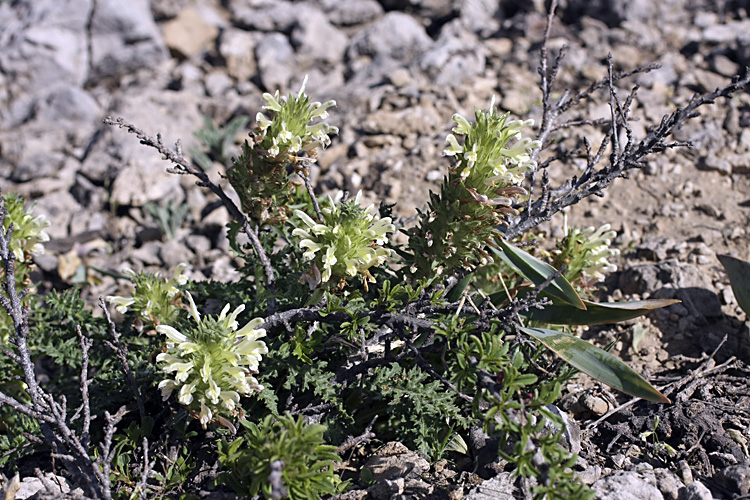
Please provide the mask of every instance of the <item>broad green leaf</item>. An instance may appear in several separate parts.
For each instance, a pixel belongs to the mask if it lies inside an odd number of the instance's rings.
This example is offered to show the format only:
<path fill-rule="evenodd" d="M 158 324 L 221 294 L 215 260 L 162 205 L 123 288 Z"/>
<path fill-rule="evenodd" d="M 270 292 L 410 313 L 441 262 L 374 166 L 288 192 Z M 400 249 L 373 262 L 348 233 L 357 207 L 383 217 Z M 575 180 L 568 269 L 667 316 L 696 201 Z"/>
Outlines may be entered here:
<path fill-rule="evenodd" d="M 670 400 L 663 395 L 636 372 L 619 359 L 594 345 L 577 337 L 562 332 L 544 329 L 521 327 L 520 330 L 536 339 L 572 366 L 599 381 L 613 388 L 628 394 L 655 402 L 670 403 Z"/>
<path fill-rule="evenodd" d="M 446 296 L 446 299 L 451 302 L 455 302 L 459 300 L 471 281 L 473 277 L 473 273 L 469 273 L 461 279 L 448 293 Z"/>
<path fill-rule="evenodd" d="M 738 304 L 747 315 L 750 315 L 750 262 L 743 261 L 727 255 L 716 255 L 724 267 L 729 277 L 731 286 Z"/>
<path fill-rule="evenodd" d="M 520 249 L 500 239 L 499 244 L 503 251 L 501 252 L 496 252 L 502 260 L 517 272 L 537 286 L 543 283 L 557 272 L 555 268 Z M 550 283 L 545 289 L 547 293 L 579 309 L 586 309 L 586 306 L 569 282 L 564 277 L 560 276 Z"/>
<path fill-rule="evenodd" d="M 598 303 L 583 301 L 586 307 L 585 311 L 565 303 L 553 300 L 553 304 L 544 306 L 544 309 L 533 309 L 519 313 L 530 320 L 549 324 L 570 325 L 593 325 L 619 322 L 641 316 L 653 310 L 669 306 L 681 301 L 674 299 L 655 299 L 639 301 L 607 303 Z"/>

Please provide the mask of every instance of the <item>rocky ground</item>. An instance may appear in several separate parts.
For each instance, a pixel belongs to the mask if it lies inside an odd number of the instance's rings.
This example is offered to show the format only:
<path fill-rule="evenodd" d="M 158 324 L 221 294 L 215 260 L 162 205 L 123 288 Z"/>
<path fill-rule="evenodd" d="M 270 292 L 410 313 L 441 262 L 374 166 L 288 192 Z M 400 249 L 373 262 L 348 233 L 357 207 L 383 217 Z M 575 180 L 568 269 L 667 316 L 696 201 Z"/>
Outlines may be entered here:
<path fill-rule="evenodd" d="M 165 173 L 166 162 L 127 133 L 101 124 L 105 116 L 121 116 L 169 144 L 180 138 L 185 152 L 198 145 L 194 133 L 207 117 L 219 124 L 260 111 L 262 91 L 295 91 L 308 74 L 307 92 L 317 100 L 337 99 L 330 121 L 341 133 L 321 156 L 313 178 L 320 190 L 362 190 L 366 200 L 397 203 L 397 213 L 410 217 L 439 183 L 448 163 L 440 154 L 455 111 L 470 117 L 475 106 L 486 108 L 494 95 L 500 108 L 522 117 L 541 118 L 537 70 L 545 20 L 543 1 L 521 3 L 489 0 L 312 0 L 293 2 L 282 0 L 0 0 L 0 180 L 2 192 L 19 191 L 52 221 L 46 254 L 37 258 L 40 279 L 47 288 L 81 283 L 88 298 L 128 291 L 101 270 L 166 269 L 187 261 L 192 279 L 232 280 L 237 277 L 224 233 L 229 216 L 213 197 L 188 178 Z M 586 335 L 603 344 L 615 340 L 618 353 L 675 401 L 671 407 L 631 402 L 581 378 L 572 383 L 559 406 L 571 414 L 571 429 L 580 428 L 578 469 L 603 499 L 743 498 L 750 493 L 748 374 L 750 332 L 715 255 L 725 253 L 750 261 L 750 95 L 742 92 L 729 101 L 719 101 L 681 129 L 675 139 L 694 143 L 650 159 L 644 169 L 615 183 L 603 197 L 584 201 L 567 212 L 568 224 L 611 225 L 618 231 L 619 269 L 607 282 L 611 298 L 680 298 L 682 303 L 618 326 L 590 330 Z M 723 0 L 595 0 L 562 0 L 549 42 L 553 52 L 566 45 L 555 96 L 606 76 L 606 55 L 611 52 L 617 71 L 656 62 L 662 67 L 621 82 L 622 93 L 639 84 L 632 125 L 639 138 L 666 113 L 687 102 L 693 93 L 715 90 L 750 65 L 750 23 L 746 2 Z M 410 465 L 392 477 L 378 476 L 384 489 L 370 492 L 371 498 L 389 498 L 405 489 L 408 498 L 515 498 L 506 474 L 485 480 L 447 463 L 430 464 L 394 443 L 370 456 L 351 458 L 350 469 L 374 459 Z M 187 218 L 170 239 L 164 237 L 145 205 L 188 204 Z M 607 96 L 602 93 L 580 115 L 581 119 L 609 116 Z M 660 463 L 643 462 L 644 451 L 668 445 L 675 450 Z M 550 167 L 553 186 L 576 173 L 576 165 Z M 562 235 L 562 217 L 538 229 L 550 238 Z M 595 144 L 603 133 L 592 126 L 584 131 Z M 216 166 L 209 172 L 217 181 L 222 167 Z"/>

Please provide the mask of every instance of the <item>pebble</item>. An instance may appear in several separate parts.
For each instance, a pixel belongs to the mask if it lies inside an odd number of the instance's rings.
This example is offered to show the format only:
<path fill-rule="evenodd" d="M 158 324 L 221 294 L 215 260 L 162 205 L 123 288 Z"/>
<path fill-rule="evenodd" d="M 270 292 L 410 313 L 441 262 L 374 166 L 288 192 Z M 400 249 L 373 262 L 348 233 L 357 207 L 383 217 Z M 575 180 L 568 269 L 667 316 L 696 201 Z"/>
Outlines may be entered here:
<path fill-rule="evenodd" d="M 713 500 L 714 498 L 710 490 L 703 484 L 701 482 L 695 481 L 680 489 L 677 500 Z"/>
<path fill-rule="evenodd" d="M 219 31 L 217 27 L 205 21 L 198 11 L 193 8 L 186 8 L 179 13 L 177 17 L 169 21 L 162 26 L 162 30 L 164 42 L 169 49 L 173 52 L 184 58 L 190 58 L 206 50 L 214 41 L 218 35 Z"/>

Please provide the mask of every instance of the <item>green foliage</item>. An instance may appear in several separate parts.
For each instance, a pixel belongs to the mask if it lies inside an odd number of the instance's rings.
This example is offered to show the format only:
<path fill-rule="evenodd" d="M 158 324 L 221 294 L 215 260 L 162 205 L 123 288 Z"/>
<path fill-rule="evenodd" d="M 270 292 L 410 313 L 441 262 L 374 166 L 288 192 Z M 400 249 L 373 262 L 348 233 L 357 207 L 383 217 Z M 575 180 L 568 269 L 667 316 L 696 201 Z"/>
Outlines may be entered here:
<path fill-rule="evenodd" d="M 388 207 L 381 206 L 379 217 L 359 204 L 359 199 L 316 198 L 309 184 L 309 166 L 337 130 L 323 121 L 334 102 L 311 102 L 303 87 L 286 97 L 264 93 L 264 111 L 225 175 L 238 194 L 244 215 L 229 223 L 229 246 L 242 261 L 239 282 L 188 282 L 179 265 L 169 277 L 154 273 L 129 273 L 134 286 L 132 297 L 107 297 L 124 316 L 121 341 L 128 354 L 123 368 L 103 342 L 113 340 L 105 322 L 88 311 L 76 290 L 47 295 L 43 308 L 29 299 L 32 361 L 48 363 L 48 386 L 67 398 L 71 414 L 80 402 L 81 355 L 77 325 L 95 342 L 89 353 L 92 410 L 111 411 L 114 403 L 135 405 L 125 382 L 132 375 L 139 390 L 139 418 L 129 415 L 115 434 L 111 477 L 121 498 L 137 497 L 141 479 L 138 473 L 147 440 L 160 460 L 146 487 L 150 496 L 189 498 L 185 488 L 216 463 L 215 442 L 222 471 L 215 487 L 228 483 L 239 495 L 312 499 L 342 491 L 346 486 L 335 473 L 336 445 L 371 428 L 379 440 L 396 439 L 436 460 L 449 450 L 466 453 L 465 432 L 475 424 L 501 439 L 500 453 L 521 477 L 536 477 L 535 498 L 588 499 L 594 495 L 570 471 L 576 457 L 559 446 L 562 421 L 551 409 L 571 371 L 561 360 L 620 390 L 659 401 L 666 399 L 621 361 L 571 334 L 563 327 L 628 319 L 670 304 L 667 300 L 603 305 L 584 299 L 612 267 L 606 259 L 613 256 L 609 226 L 570 231 L 554 250 L 519 248 L 536 237 L 530 234 L 510 242 L 499 231 L 524 209 L 523 175 L 537 166 L 532 154 L 541 144 L 520 134 L 532 121 L 515 121 L 493 109 L 475 112 L 475 124 L 457 114 L 445 154 L 456 160 L 414 227 L 404 248 L 389 241 L 395 226 Z M 236 134 L 247 125 L 247 117 L 236 117 L 223 130 L 206 121 L 196 134 L 207 151 L 194 154 L 205 171 L 213 161 L 225 163 Z M 20 241 L 18 258 L 25 262 L 43 240 L 43 219 L 32 218 L 15 198 L 6 199 L 15 217 L 30 225 Z M 0 453 L 19 445 L 19 430 L 39 434 L 34 422 L 1 407 Z M 146 206 L 167 238 L 173 238 L 185 218 L 187 206 Z M 7 359 L 0 359 L 0 387 L 24 401 L 24 386 L 14 383 L 20 369 Z M 25 451 L 0 456 L 14 463 Z M 191 171 L 214 190 L 222 189 L 199 174 Z M 164 437 L 179 432 L 179 447 Z M 558 325 L 561 331 L 540 327 L 539 322 Z M 740 305 L 747 303 L 733 281 Z M 91 432 L 102 435 L 101 424 Z"/>
<path fill-rule="evenodd" d="M 226 441 L 219 442 L 219 463 L 228 470 L 224 477 L 238 494 L 249 496 L 261 495 L 265 498 L 318 499 L 325 495 L 343 491 L 346 486 L 333 470 L 333 464 L 340 460 L 334 446 L 326 445 L 323 438 L 325 427 L 319 424 L 308 424 L 303 417 L 295 418 L 288 413 L 278 418 L 268 416 L 257 424 L 246 421 L 241 422 L 245 433 L 230 443 Z"/>
<path fill-rule="evenodd" d="M 161 231 L 163 236 L 168 240 L 173 240 L 181 227 L 186 217 L 189 210 L 187 203 L 183 203 L 175 206 L 172 200 L 168 200 L 166 205 L 158 205 L 154 203 L 148 202 L 143 206 L 151 216 Z"/>
<path fill-rule="evenodd" d="M 374 412 L 385 417 L 379 426 L 382 436 L 392 438 L 402 442 L 411 449 L 416 449 L 437 460 L 439 451 L 436 447 L 441 435 L 448 434 L 457 427 L 465 430 L 469 424 L 462 414 L 455 393 L 448 390 L 442 382 L 434 380 L 417 366 L 404 368 L 395 362 L 374 370 L 374 376 L 370 380 L 369 396 L 364 406 L 371 409 L 361 412 L 371 419 Z"/>
<path fill-rule="evenodd" d="M 193 133 L 205 149 L 191 148 L 190 153 L 194 160 L 204 171 L 208 171 L 212 167 L 214 162 L 217 162 L 223 166 L 227 164 L 233 143 L 240 131 L 245 128 L 249 121 L 249 117 L 241 115 L 235 117 L 227 123 L 225 127 L 217 127 L 208 116 L 204 116 L 203 121 L 203 127 Z"/>
<path fill-rule="evenodd" d="M 750 317 L 750 262 L 743 261 L 727 255 L 719 255 L 718 257 L 725 269 L 729 277 L 731 286 L 738 304 L 745 313 Z"/>

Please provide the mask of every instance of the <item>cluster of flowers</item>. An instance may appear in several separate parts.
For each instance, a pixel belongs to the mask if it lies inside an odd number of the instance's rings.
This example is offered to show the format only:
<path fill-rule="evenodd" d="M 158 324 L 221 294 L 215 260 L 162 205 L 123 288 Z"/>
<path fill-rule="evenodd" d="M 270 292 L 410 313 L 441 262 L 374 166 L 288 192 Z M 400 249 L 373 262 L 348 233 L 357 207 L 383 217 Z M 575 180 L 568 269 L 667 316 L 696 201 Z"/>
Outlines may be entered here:
<path fill-rule="evenodd" d="M 352 200 L 342 201 L 343 194 L 339 193 L 335 200 L 329 196 L 327 205 L 322 208 L 322 221 L 317 222 L 304 212 L 297 210 L 293 213 L 306 227 L 294 228 L 293 235 L 302 238 L 298 245 L 305 250 L 303 257 L 313 261 L 311 272 L 305 276 L 312 290 L 319 284 L 328 282 L 332 276 L 340 277 L 361 275 L 365 286 L 375 281 L 369 271 L 369 267 L 382 265 L 391 254 L 392 250 L 382 247 L 388 240 L 387 233 L 395 231 L 395 227 L 389 217 L 380 218 L 370 213 L 374 205 L 363 208 L 359 203 L 361 192 Z"/>
<path fill-rule="evenodd" d="M 43 244 L 51 239 L 45 230 L 51 225 L 44 215 L 33 216 L 32 212 L 34 207 L 33 203 L 28 209 L 24 208 L 23 198 L 14 194 L 5 194 L 2 199 L 7 213 L 3 225 L 6 230 L 12 222 L 14 227 L 9 249 L 15 254 L 17 264 L 26 262 L 30 257 L 43 254 L 45 250 Z"/>
<path fill-rule="evenodd" d="M 130 310 L 134 311 L 139 322 L 153 327 L 163 322 L 170 323 L 176 321 L 180 313 L 183 295 L 178 287 L 185 285 L 188 280 L 187 276 L 182 272 L 187 265 L 180 264 L 174 268 L 172 277 L 166 279 L 161 277 L 161 273 L 137 273 L 129 269 L 124 271 L 135 285 L 133 295 L 129 297 L 115 296 L 106 297 L 107 301 L 115 305 L 118 312 L 125 314 Z"/>
<path fill-rule="evenodd" d="M 533 170 L 537 163 L 530 157 L 533 150 L 541 147 L 541 142 L 521 136 L 521 130 L 534 124 L 533 120 L 520 121 L 516 120 L 509 120 L 509 113 L 500 114 L 494 109 L 494 97 L 488 112 L 477 109 L 475 113 L 476 123 L 470 124 L 466 118 L 457 113 L 451 118 L 458 124 L 446 138 L 449 147 L 444 150 L 444 155 L 456 157 L 456 168 L 467 188 L 477 198 L 492 205 L 509 205 L 509 201 L 506 197 L 492 198 L 493 189 L 519 185 L 524 179 L 525 172 Z M 462 146 L 455 134 L 464 137 Z"/>
<path fill-rule="evenodd" d="M 259 112 L 256 117 L 262 136 L 258 146 L 262 149 L 267 150 L 270 156 L 276 157 L 284 153 L 295 154 L 301 151 L 309 151 L 318 147 L 324 148 L 330 145 L 331 140 L 328 134 L 338 134 L 338 128 L 323 121 L 328 117 L 327 109 L 337 104 L 333 99 L 323 103 L 317 102 L 311 102 L 305 91 L 307 80 L 306 76 L 298 93 L 288 96 L 280 96 L 278 89 L 274 95 L 263 93 L 264 109 L 271 112 L 270 118 Z M 314 124 L 310 124 L 316 118 L 322 120 Z"/>
<path fill-rule="evenodd" d="M 9 193 L 2 196 L 2 203 L 6 211 L 6 215 L 3 224 L 4 229 L 8 229 L 13 223 L 13 233 L 9 243 L 9 250 L 15 255 L 16 261 L 15 266 L 16 286 L 20 289 L 30 285 L 28 278 L 29 266 L 31 265 L 33 256 L 40 255 L 45 252 L 44 243 L 50 239 L 45 230 L 51 225 L 44 215 L 33 216 L 33 203 L 28 209 L 24 209 L 24 200 L 18 195 Z M 0 309 L 0 345 L 7 343 L 14 328 L 12 320 L 4 309 Z M 0 277 L 4 275 L 4 270 L 0 269 Z"/>
<path fill-rule="evenodd" d="M 203 426 L 224 411 L 235 412 L 240 395 L 249 395 L 263 389 L 253 375 L 257 373 L 260 360 L 268 351 L 266 344 L 258 339 L 265 336 L 265 330 L 257 328 L 264 320 L 257 317 L 238 330 L 237 318 L 246 306 L 240 305 L 229 314 L 230 304 L 225 305 L 218 317 L 200 315 L 190 292 L 181 292 L 179 288 L 187 283 L 187 277 L 182 273 L 186 264 L 179 264 L 170 278 L 163 278 L 157 273 L 142 273 L 128 272 L 135 287 L 132 297 L 110 296 L 106 300 L 116 305 L 116 309 L 123 314 L 132 311 L 136 317 L 136 322 L 147 322 L 155 327 L 156 332 L 166 336 L 166 351 L 159 354 L 156 358 L 163 372 L 170 375 L 159 384 L 164 401 L 176 390 L 178 401 L 196 414 Z M 182 299 L 185 295 L 189 303 L 188 312 L 195 324 L 185 321 Z M 180 331 L 174 325 L 182 325 Z"/>
<path fill-rule="evenodd" d="M 621 253 L 618 249 L 610 248 L 612 241 L 617 234 L 608 223 L 596 229 L 592 226 L 584 229 L 572 228 L 568 231 L 566 238 L 573 243 L 573 254 L 581 256 L 583 261 L 581 267 L 581 272 L 586 279 L 600 281 L 605 279 L 605 273 L 612 273 L 617 270 L 617 266 L 607 260 L 617 256 Z"/>
<path fill-rule="evenodd" d="M 209 316 L 201 317 L 191 295 L 186 293 L 189 303 L 189 314 L 196 324 L 181 332 L 169 325 L 157 325 L 156 330 L 167 337 L 167 352 L 157 355 L 157 362 L 162 363 L 162 370 L 166 373 L 173 373 L 174 377 L 163 380 L 159 385 L 164 401 L 177 389 L 177 398 L 180 403 L 195 411 L 204 427 L 222 408 L 234 413 L 241 395 L 249 395 L 263 389 L 253 375 L 257 373 L 262 356 L 268 352 L 266 344 L 258 339 L 267 335 L 264 329 L 256 328 L 265 321 L 261 318 L 255 318 L 238 330 L 237 318 L 246 306 L 240 305 L 229 314 L 230 304 L 225 305 L 218 317 Z"/>
<path fill-rule="evenodd" d="M 579 293 L 586 295 L 587 291 L 605 278 L 605 274 L 615 272 L 618 268 L 608 260 L 619 255 L 620 251 L 611 247 L 612 240 L 616 237 L 616 232 L 612 230 L 609 224 L 605 224 L 598 228 L 591 227 L 580 229 L 575 227 L 567 229 L 567 219 L 564 224 L 566 236 L 558 244 L 553 259 L 553 266 L 559 268 L 563 265 L 567 266 L 564 275 L 571 283 L 578 286 Z"/>

